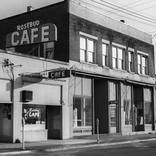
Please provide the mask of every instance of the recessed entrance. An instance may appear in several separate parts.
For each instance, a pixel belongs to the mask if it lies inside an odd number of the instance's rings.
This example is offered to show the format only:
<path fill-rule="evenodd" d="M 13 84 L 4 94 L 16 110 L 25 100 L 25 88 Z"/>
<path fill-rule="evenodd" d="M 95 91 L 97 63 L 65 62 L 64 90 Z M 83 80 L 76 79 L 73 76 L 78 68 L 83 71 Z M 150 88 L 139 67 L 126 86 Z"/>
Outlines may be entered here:
<path fill-rule="evenodd" d="M 143 88 L 141 87 L 134 87 L 134 104 L 133 108 L 134 116 L 134 123 L 133 121 L 134 126 L 134 130 L 137 131 L 144 131 L 144 111 L 143 96 Z"/>
<path fill-rule="evenodd" d="M 61 106 L 46 106 L 46 128 L 48 131 L 48 139 L 61 139 L 62 137 L 62 116 L 61 114 L 62 110 Z"/>

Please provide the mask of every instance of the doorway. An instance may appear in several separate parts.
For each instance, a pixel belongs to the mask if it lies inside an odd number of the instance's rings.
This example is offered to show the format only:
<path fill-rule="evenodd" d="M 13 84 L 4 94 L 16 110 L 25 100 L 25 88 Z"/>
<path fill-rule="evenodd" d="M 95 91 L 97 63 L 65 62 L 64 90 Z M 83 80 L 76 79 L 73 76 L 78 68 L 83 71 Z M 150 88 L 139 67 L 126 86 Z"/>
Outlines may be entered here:
<path fill-rule="evenodd" d="M 12 104 L 9 104 L 5 103 L 7 104 L 0 103 L 0 126 L 1 124 L 0 129 L 0 142 L 11 142 L 12 140 Z"/>
<path fill-rule="evenodd" d="M 48 139 L 62 139 L 62 107 L 60 106 L 46 106 L 46 121 L 47 119 L 46 125 L 46 129 L 48 129 Z"/>
<path fill-rule="evenodd" d="M 144 88 L 137 86 L 135 87 L 134 88 L 134 101 L 133 112 L 134 116 L 133 114 L 134 120 L 133 124 L 134 128 L 134 131 L 144 131 L 144 110 L 143 95 L 143 89 Z"/>

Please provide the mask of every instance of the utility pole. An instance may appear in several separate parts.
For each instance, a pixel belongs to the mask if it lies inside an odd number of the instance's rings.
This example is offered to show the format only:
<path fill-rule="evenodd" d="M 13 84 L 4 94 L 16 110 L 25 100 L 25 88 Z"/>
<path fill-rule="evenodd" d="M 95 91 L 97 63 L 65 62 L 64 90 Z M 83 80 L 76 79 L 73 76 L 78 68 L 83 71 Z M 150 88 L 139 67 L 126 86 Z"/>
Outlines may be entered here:
<path fill-rule="evenodd" d="M 10 79 L 11 86 L 10 89 L 10 97 L 12 104 L 12 125 L 14 125 L 14 121 L 13 117 L 15 116 L 13 116 L 14 110 L 14 84 L 15 86 L 14 82 L 15 84 L 14 68 L 17 67 L 21 67 L 21 65 L 14 65 L 14 63 L 13 63 L 7 58 L 2 61 L 2 65 L 3 71 L 4 69 L 7 73 Z M 14 133 L 14 127 L 13 129 L 12 137 Z"/>

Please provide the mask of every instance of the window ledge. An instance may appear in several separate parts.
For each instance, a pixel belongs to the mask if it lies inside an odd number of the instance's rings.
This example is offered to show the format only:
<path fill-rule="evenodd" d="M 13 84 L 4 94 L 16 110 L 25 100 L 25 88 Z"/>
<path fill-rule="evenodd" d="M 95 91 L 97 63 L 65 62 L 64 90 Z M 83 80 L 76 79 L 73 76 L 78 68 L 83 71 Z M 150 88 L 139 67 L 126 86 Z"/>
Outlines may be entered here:
<path fill-rule="evenodd" d="M 150 75 L 138 74 L 137 75 L 148 78 L 149 76 L 150 78 Z"/>
<path fill-rule="evenodd" d="M 112 70 L 120 72 L 127 73 L 127 71 L 125 70 L 114 68 L 112 68 Z"/>
<path fill-rule="evenodd" d="M 110 68 L 107 66 L 102 66 L 103 69 L 105 69 L 109 70 Z"/>
<path fill-rule="evenodd" d="M 80 64 L 88 65 L 93 66 L 98 66 L 98 64 L 86 62 L 80 61 Z"/>
<path fill-rule="evenodd" d="M 137 74 L 136 73 L 132 71 L 128 71 L 129 73 L 135 75 L 133 74 Z"/>

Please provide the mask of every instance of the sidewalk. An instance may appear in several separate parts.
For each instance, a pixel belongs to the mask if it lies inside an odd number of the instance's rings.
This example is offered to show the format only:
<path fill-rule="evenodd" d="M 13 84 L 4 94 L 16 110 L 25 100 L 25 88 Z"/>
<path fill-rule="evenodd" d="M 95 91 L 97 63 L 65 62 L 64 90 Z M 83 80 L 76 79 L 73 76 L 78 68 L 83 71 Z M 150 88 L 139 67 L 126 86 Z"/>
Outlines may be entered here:
<path fill-rule="evenodd" d="M 76 137 L 72 139 L 62 140 L 51 140 L 40 142 L 35 142 L 25 143 L 25 150 L 22 150 L 22 144 L 20 143 L 0 143 L 0 155 L 9 153 L 10 152 L 15 152 L 30 151 L 28 152 L 35 151 L 57 151 L 71 149 L 76 148 L 93 147 L 101 145 L 99 146 L 110 146 L 118 144 L 124 144 L 128 143 L 144 141 L 149 140 L 156 140 L 156 133 L 152 133 L 154 134 L 139 134 L 126 136 L 116 135 L 100 135 L 100 142 L 98 145 L 97 141 L 97 137 L 96 135 L 90 136 Z"/>

